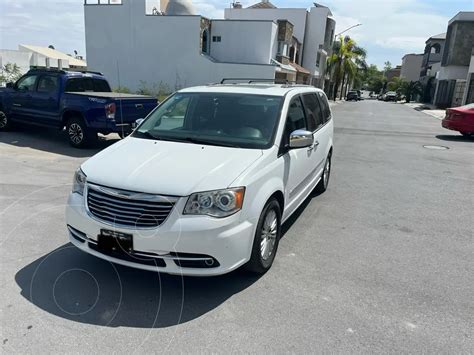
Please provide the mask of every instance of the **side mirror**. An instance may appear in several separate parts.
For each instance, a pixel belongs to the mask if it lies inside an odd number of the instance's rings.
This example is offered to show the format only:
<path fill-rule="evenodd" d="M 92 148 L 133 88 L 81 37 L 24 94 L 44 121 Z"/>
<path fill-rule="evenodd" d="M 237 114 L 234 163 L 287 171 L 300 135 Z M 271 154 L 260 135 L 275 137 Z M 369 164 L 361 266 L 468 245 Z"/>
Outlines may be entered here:
<path fill-rule="evenodd" d="M 313 133 L 309 131 L 303 130 L 297 130 L 293 132 L 290 135 L 289 143 L 290 149 L 296 149 L 309 147 L 313 145 L 314 141 Z"/>
<path fill-rule="evenodd" d="M 9 82 L 6 84 L 6 88 L 10 88 L 13 89 L 14 87 L 14 83 L 13 82 Z"/>

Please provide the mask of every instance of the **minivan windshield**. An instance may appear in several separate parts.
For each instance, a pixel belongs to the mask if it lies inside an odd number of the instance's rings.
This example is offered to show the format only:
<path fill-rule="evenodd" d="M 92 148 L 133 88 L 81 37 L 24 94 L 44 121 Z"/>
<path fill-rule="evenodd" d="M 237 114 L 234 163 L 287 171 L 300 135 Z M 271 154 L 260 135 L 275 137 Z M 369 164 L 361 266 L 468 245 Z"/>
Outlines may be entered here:
<path fill-rule="evenodd" d="M 279 116 L 283 98 L 278 96 L 272 96 L 245 94 L 211 93 L 176 93 L 154 111 L 150 115 L 133 134 L 133 137 L 199 144 L 256 149 L 265 149 L 271 147 Z"/>

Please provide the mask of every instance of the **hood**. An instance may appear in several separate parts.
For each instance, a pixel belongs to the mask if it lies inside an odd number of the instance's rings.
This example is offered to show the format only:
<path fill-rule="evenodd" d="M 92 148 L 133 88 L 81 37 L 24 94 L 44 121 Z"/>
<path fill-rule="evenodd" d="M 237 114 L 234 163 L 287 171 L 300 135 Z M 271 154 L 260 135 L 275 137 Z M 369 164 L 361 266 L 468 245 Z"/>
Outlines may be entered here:
<path fill-rule="evenodd" d="M 208 146 L 175 142 L 157 141 L 130 137 L 115 144 L 99 153 L 84 163 L 81 168 L 86 175 L 89 182 L 116 188 L 133 191 L 176 196 L 187 196 L 194 192 L 204 191 L 227 188 L 245 169 L 262 156 L 262 150 Z"/>

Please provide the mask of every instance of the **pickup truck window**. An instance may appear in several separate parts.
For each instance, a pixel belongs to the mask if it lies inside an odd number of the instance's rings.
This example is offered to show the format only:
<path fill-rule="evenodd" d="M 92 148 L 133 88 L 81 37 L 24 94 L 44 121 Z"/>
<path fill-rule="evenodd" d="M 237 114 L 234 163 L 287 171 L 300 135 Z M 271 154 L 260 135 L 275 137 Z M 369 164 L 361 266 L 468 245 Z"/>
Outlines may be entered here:
<path fill-rule="evenodd" d="M 25 76 L 18 81 L 17 85 L 17 89 L 20 91 L 33 91 L 35 90 L 35 86 L 38 76 L 36 75 L 27 75 L 29 76 Z"/>
<path fill-rule="evenodd" d="M 38 92 L 47 93 L 53 93 L 58 91 L 58 77 L 52 76 L 42 76 L 39 81 L 37 90 Z"/>
<path fill-rule="evenodd" d="M 84 78 L 71 78 L 67 80 L 65 88 L 65 92 L 111 92 L 111 89 L 109 85 L 106 80 L 99 79 L 83 77 Z"/>

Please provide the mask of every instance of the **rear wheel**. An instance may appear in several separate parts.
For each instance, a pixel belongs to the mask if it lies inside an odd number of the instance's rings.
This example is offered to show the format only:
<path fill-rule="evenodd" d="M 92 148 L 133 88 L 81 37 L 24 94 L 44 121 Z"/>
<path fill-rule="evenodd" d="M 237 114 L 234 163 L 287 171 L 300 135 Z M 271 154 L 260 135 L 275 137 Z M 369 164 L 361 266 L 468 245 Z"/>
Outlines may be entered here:
<path fill-rule="evenodd" d="M 268 271 L 272 265 L 278 248 L 279 240 L 281 236 L 281 208 L 278 202 L 275 198 L 271 198 L 266 204 L 260 216 L 255 235 L 252 251 L 251 258 L 245 267 L 250 271 L 262 274 Z"/>
<path fill-rule="evenodd" d="M 329 153 L 326 160 L 324 168 L 323 173 L 319 182 L 315 189 L 316 192 L 321 193 L 325 192 L 327 189 L 329 182 L 331 170 L 331 153 Z"/>
<path fill-rule="evenodd" d="M 82 148 L 91 145 L 97 141 L 97 133 L 92 131 L 87 128 L 84 122 L 81 118 L 76 117 L 69 119 L 66 126 L 66 130 L 71 146 L 78 148 Z"/>

